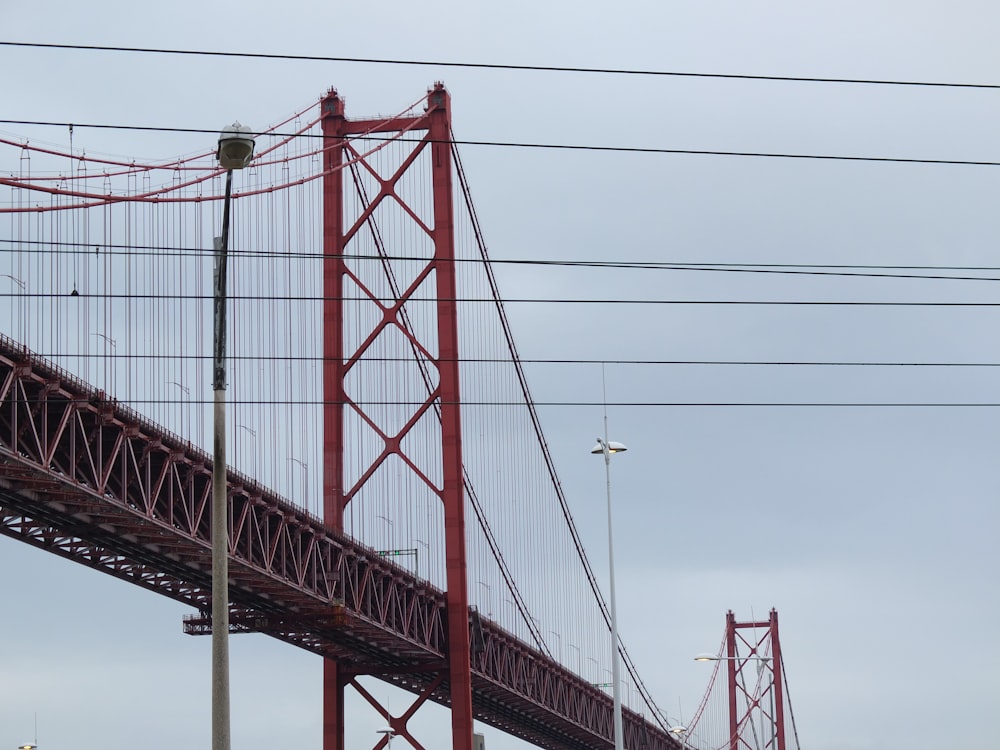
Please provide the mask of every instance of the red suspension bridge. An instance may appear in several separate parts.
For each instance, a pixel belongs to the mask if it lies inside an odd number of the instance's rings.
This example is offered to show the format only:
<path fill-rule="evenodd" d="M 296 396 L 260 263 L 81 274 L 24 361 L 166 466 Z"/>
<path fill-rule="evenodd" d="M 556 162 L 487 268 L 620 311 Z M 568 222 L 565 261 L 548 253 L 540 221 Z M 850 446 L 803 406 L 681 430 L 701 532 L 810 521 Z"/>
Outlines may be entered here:
<path fill-rule="evenodd" d="M 228 443 L 233 447 L 228 475 L 231 630 L 261 632 L 324 656 L 324 748 L 342 750 L 345 743 L 344 692 L 354 689 L 387 717 L 394 734 L 419 750 L 425 747 L 406 722 L 427 701 L 449 706 L 454 750 L 471 750 L 474 719 L 552 750 L 612 747 L 613 715 L 608 683 L 610 614 L 578 535 L 532 401 L 452 134 L 448 93 L 439 83 L 417 102 L 394 116 L 349 120 L 337 92 L 258 135 L 258 151 L 233 193 Z M 94 157 L 72 145 L 68 149 L 0 138 L 13 166 L 0 176 L 3 332 L 0 341 L 0 532 L 192 606 L 187 632 L 210 633 L 212 459 L 201 447 L 210 443 L 212 251 L 224 175 L 207 152 L 157 165 Z M 625 748 L 798 748 L 783 675 L 776 612 L 767 621 L 738 623 L 731 614 L 709 689 L 683 733 L 658 706 L 622 643 Z M 415 695 L 408 709 L 392 716 L 357 679 L 367 674 L 399 686 Z"/>

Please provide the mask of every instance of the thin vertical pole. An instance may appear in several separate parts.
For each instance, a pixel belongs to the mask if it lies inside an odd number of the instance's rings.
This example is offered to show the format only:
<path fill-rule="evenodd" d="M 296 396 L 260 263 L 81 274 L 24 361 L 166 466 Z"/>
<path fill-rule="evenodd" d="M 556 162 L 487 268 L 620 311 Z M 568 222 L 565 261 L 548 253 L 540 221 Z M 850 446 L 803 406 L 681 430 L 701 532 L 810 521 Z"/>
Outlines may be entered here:
<path fill-rule="evenodd" d="M 620 673 L 620 657 L 618 645 L 618 634 L 613 540 L 611 494 L 610 453 L 607 442 L 607 419 L 605 415 L 605 445 L 604 449 L 606 469 L 606 483 L 609 561 L 611 624 L 612 672 L 613 690 L 613 704 L 614 742 L 615 750 L 623 750 L 623 730 Z"/>
<path fill-rule="evenodd" d="M 227 170 L 223 213 L 222 236 L 216 239 L 216 259 L 214 293 L 214 352 L 213 356 L 214 424 L 211 531 L 212 559 L 212 750 L 230 750 L 230 736 L 229 650 L 228 522 L 225 419 L 226 411 L 226 368 L 225 363 L 226 339 L 227 262 L 232 170 Z"/>
<path fill-rule="evenodd" d="M 620 659 L 618 635 L 613 535 L 610 455 L 611 455 L 608 431 L 606 384 L 604 364 L 602 362 L 602 394 L 604 405 L 603 417 L 604 427 L 603 453 L 605 462 L 609 565 L 609 582 L 611 618 L 611 640 L 613 707 L 613 733 L 615 750 L 624 750 L 620 674 Z"/>

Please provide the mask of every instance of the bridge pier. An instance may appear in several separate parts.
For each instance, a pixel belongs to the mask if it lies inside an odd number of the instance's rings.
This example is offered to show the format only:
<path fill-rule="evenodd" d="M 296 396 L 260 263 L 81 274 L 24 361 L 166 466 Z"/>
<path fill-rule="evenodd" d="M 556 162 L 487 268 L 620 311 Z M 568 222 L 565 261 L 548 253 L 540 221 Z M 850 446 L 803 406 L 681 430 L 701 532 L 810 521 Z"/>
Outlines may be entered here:
<path fill-rule="evenodd" d="M 344 700 L 346 683 L 340 666 L 336 660 L 324 657 L 323 668 L 323 744 L 324 750 L 345 750 L 345 741 Z"/>

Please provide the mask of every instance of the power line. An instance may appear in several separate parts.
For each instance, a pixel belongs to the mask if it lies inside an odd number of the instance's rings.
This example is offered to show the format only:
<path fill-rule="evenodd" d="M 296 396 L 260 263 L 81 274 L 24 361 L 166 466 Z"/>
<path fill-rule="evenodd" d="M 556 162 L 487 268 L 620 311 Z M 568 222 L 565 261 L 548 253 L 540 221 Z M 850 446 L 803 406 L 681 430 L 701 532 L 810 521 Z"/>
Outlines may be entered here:
<path fill-rule="evenodd" d="M 905 270 L 998 272 L 999 266 L 939 266 L 744 263 L 680 261 L 597 261 L 503 258 L 491 257 L 488 261 L 478 258 L 455 258 L 454 262 L 462 264 L 521 265 L 527 266 L 638 270 L 692 271 L 850 277 L 934 280 L 1000 281 L 1000 277 L 941 275 L 907 273 L 872 273 L 863 271 L 901 271 Z M 16 246 L 18 251 L 30 255 L 116 255 L 133 257 L 213 257 L 214 250 L 200 247 L 129 245 L 46 240 L 24 240 L 0 238 L 0 243 Z M 229 251 L 232 257 L 271 259 L 319 261 L 326 259 L 367 260 L 384 262 L 386 257 L 373 254 L 352 254 L 324 255 L 318 251 L 237 250 Z M 420 256 L 391 256 L 391 261 L 426 261 Z"/>
<path fill-rule="evenodd" d="M 861 156 L 772 152 L 735 151 L 641 147 L 484 140 L 446 140 L 378 137 L 369 135 L 359 137 L 352 140 L 394 140 L 401 143 L 423 142 L 428 143 L 448 143 L 452 145 L 532 149 L 643 154 L 772 158 L 782 159 L 887 163 L 959 166 L 1000 166 L 1000 162 L 971 160 Z M 140 131 L 188 133 L 217 133 L 217 128 L 190 128 L 89 123 L 73 123 L 66 121 L 51 121 L 0 119 L 0 123 L 5 124 L 103 129 Z M 289 137 L 324 138 L 322 134 L 301 134 L 271 132 L 257 134 L 284 138 Z"/>
<path fill-rule="evenodd" d="M 334 62 L 405 66 L 423 66 L 527 72 L 544 72 L 659 77 L 677 77 L 784 82 L 847 84 L 891 86 L 956 88 L 994 90 L 1000 89 L 1000 84 L 990 84 L 851 78 L 837 78 L 669 71 L 665 70 L 517 64 L 383 58 L 371 58 L 247 52 L 233 52 L 168 48 L 158 48 L 0 41 L 0 46 L 28 48 L 154 54 L 316 62 Z"/>
<path fill-rule="evenodd" d="M 649 154 L 747 157 L 807 160 L 918 164 L 929 165 L 1000 166 L 1000 162 L 965 160 L 848 156 L 778 152 L 763 152 L 677 149 L 650 147 L 633 147 L 519 142 L 454 140 L 455 145 L 507 147 L 560 150 Z"/>
<path fill-rule="evenodd" d="M 783 268 L 773 267 L 755 267 L 750 264 L 728 267 L 724 264 L 649 264 L 643 263 L 602 265 L 597 263 L 569 262 L 567 266 L 585 267 L 589 266 L 611 268 L 624 268 L 642 270 L 664 270 L 787 275 L 841 277 L 932 280 L 1000 281 L 999 277 L 889 273 L 879 273 L 826 270 L 808 270 L 804 267 L 789 265 Z"/>

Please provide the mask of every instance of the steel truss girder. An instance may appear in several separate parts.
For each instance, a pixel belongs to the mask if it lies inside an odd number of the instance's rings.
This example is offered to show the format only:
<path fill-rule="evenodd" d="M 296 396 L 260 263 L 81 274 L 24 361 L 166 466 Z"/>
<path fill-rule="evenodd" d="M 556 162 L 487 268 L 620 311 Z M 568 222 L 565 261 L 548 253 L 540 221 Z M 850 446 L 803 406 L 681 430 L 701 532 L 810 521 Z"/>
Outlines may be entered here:
<path fill-rule="evenodd" d="M 184 627 L 191 633 L 211 633 L 210 456 L 0 335 L 0 533 L 190 605 L 203 614 L 189 618 Z M 236 632 L 261 632 L 337 661 L 351 675 L 372 674 L 437 703 L 449 705 L 445 595 L 365 547 L 334 531 L 245 476 L 229 471 L 231 628 Z M 491 622 L 472 615 L 476 637 L 472 655 L 473 711 L 475 718 L 547 749 L 570 750 L 611 747 L 611 698 Z M 680 747 L 672 737 L 626 712 L 626 745 L 658 750 Z"/>
<path fill-rule="evenodd" d="M 211 558 L 210 533 L 211 457 L 58 369 L 0 338 L 0 532 L 15 537 L 154 590 L 205 611 L 209 610 Z M 414 661 L 440 662 L 446 644 L 443 593 L 401 579 L 401 570 L 368 549 L 326 529 L 319 520 L 290 505 L 245 476 L 229 472 L 230 596 L 233 605 L 263 612 L 321 614 L 339 606 L 344 612 L 342 625 L 328 635 L 335 641 L 342 640 L 367 661 L 390 665 Z"/>

